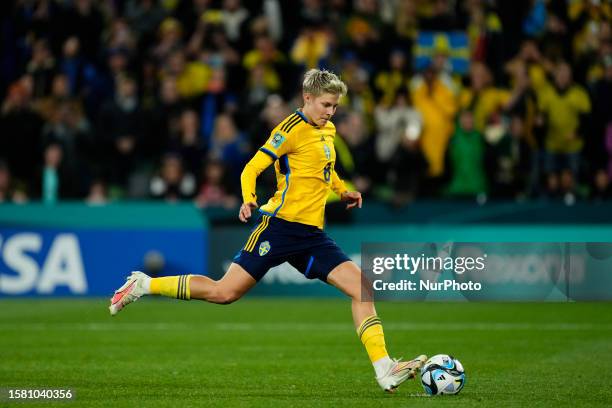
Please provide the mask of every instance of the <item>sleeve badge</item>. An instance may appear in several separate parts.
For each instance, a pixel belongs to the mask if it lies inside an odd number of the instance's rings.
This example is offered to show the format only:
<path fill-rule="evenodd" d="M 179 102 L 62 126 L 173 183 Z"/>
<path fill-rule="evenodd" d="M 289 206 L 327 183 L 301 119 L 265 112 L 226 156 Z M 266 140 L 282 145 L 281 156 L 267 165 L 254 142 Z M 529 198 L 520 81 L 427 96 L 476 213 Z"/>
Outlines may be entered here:
<path fill-rule="evenodd" d="M 278 149 L 286 139 L 281 133 L 277 132 L 271 138 L 269 143 L 276 149 Z"/>

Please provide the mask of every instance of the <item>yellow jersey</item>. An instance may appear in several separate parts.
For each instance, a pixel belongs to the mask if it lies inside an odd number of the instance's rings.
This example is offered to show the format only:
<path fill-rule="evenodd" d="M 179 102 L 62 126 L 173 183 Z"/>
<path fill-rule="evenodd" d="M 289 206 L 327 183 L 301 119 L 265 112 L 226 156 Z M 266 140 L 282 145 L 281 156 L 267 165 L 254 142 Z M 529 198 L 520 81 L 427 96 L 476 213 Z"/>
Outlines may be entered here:
<path fill-rule="evenodd" d="M 293 222 L 316 226 L 322 230 L 324 223 L 324 215 L 325 205 L 330 189 L 339 195 L 347 191 L 344 182 L 339 178 L 334 169 L 336 154 L 334 147 L 335 126 L 329 121 L 322 127 L 311 124 L 300 110 L 289 116 L 273 129 L 269 138 L 245 167 L 241 176 L 243 202 L 256 202 L 255 183 L 256 179 L 270 164 L 274 163 L 277 182 L 277 191 L 260 210 L 264 214 Z"/>

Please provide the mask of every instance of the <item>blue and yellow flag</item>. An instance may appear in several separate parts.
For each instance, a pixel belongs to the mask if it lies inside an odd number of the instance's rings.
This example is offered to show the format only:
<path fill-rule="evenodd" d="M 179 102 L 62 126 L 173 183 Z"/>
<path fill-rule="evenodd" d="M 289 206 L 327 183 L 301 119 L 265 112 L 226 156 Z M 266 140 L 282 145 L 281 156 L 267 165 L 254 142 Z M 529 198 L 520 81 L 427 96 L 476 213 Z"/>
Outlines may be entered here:
<path fill-rule="evenodd" d="M 467 72 L 469 67 L 469 43 L 467 34 L 461 31 L 453 32 L 438 32 L 422 31 L 418 33 L 413 52 L 414 58 L 414 65 L 416 70 L 421 70 L 428 67 L 434 55 L 442 53 L 448 55 L 450 64 L 452 68 L 453 73 L 463 74 Z"/>

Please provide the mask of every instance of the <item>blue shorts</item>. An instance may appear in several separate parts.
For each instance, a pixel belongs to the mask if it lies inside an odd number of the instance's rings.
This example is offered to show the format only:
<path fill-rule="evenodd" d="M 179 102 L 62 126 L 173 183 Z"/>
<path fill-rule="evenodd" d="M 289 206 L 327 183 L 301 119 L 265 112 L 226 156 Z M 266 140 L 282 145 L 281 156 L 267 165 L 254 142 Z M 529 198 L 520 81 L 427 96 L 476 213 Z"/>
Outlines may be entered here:
<path fill-rule="evenodd" d="M 294 222 L 290 222 L 279 218 L 263 215 L 258 224 L 251 233 L 245 245 L 234 258 L 233 262 L 239 265 L 258 281 L 266 274 L 269 269 L 287 261 L 308 279 L 319 279 L 327 283 L 327 275 L 337 266 L 342 263 L 350 260 L 330 237 L 323 231 L 317 227 Z"/>

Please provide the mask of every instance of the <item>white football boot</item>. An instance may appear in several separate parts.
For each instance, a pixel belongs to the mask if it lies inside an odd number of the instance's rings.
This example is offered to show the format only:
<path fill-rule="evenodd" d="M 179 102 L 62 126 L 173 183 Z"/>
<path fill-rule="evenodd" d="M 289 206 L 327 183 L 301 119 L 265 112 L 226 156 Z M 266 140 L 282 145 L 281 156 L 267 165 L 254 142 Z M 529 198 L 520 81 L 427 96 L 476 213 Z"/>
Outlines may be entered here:
<path fill-rule="evenodd" d="M 109 307 L 110 313 L 113 317 L 115 315 L 127 305 L 137 300 L 142 296 L 149 293 L 150 277 L 142 272 L 134 271 L 127 279 L 126 283 L 114 292 L 114 296 L 110 299 L 111 303 Z"/>
<path fill-rule="evenodd" d="M 401 361 L 401 359 L 394 359 L 386 374 L 376 378 L 377 382 L 384 391 L 391 393 L 405 381 L 408 379 L 414 378 L 427 359 L 427 355 L 420 355 L 411 361 Z"/>

